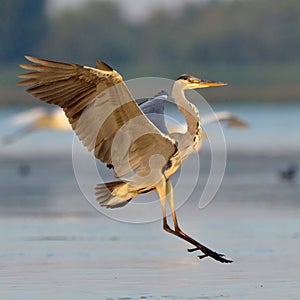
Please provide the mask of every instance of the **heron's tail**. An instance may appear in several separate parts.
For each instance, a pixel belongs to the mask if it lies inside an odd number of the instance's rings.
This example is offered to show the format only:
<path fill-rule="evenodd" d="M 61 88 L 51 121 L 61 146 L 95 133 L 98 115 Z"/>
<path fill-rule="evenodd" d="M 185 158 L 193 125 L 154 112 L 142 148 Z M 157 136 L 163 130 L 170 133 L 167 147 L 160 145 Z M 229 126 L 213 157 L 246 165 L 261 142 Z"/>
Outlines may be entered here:
<path fill-rule="evenodd" d="M 123 181 L 117 181 L 115 182 L 110 182 L 106 183 L 98 184 L 95 189 L 96 191 L 97 200 L 102 207 L 113 208 L 123 207 L 125 205 L 137 194 L 129 190 L 129 188 L 128 183 L 127 183 Z"/>

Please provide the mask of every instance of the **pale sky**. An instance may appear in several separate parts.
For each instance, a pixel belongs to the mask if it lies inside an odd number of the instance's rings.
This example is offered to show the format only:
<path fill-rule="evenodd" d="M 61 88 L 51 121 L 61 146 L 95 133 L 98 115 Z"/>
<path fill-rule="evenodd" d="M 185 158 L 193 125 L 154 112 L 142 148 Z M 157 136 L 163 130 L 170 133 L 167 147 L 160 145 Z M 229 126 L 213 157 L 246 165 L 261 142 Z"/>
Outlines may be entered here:
<path fill-rule="evenodd" d="M 105 0 L 108 1 L 115 2 L 119 4 L 124 14 L 129 18 L 137 21 L 145 19 L 151 12 L 158 9 L 167 10 L 171 12 L 175 12 L 181 8 L 188 3 L 202 3 L 210 0 Z M 48 0 L 48 9 L 50 13 L 54 13 L 63 9 L 75 9 L 86 3 L 93 1 L 105 1 L 103 0 Z"/>

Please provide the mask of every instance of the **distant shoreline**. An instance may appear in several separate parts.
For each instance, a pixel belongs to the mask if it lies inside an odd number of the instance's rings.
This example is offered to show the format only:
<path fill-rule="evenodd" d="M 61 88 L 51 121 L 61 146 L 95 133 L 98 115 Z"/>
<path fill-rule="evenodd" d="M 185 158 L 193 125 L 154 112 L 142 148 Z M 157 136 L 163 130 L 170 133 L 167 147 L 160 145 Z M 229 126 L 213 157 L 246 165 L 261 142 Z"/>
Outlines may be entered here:
<path fill-rule="evenodd" d="M 267 103 L 278 102 L 300 102 L 300 86 L 295 84 L 282 84 L 279 86 L 275 84 L 264 86 L 259 86 L 239 84 L 235 84 L 223 89 L 213 89 L 201 91 L 201 95 L 205 97 L 210 102 L 227 102 L 248 103 L 263 102 Z M 28 94 L 17 87 L 15 88 L 8 87 L 2 88 L 0 86 L 0 106 L 30 106 L 42 104 Z"/>
<path fill-rule="evenodd" d="M 213 88 L 201 90 L 201 94 L 210 102 L 236 102 L 240 103 L 255 102 L 273 102 L 300 101 L 299 69 L 300 65 L 296 63 L 293 65 L 289 64 L 275 65 L 270 64 L 262 65 L 228 65 L 224 64 L 206 65 L 199 67 L 195 66 L 191 66 L 185 71 L 199 77 L 227 82 L 228 86 L 221 88 Z M 38 103 L 33 97 L 26 93 L 24 88 L 17 86 L 18 79 L 17 75 L 22 72 L 16 65 L 7 66 L 1 65 L 2 72 L 0 75 L 0 106 L 35 105 Z M 145 65 L 133 70 L 119 70 L 126 80 L 140 77 L 149 76 L 149 68 Z M 161 78 L 172 78 L 175 76 L 171 70 L 162 71 Z M 165 75 L 171 73 L 172 75 Z"/>

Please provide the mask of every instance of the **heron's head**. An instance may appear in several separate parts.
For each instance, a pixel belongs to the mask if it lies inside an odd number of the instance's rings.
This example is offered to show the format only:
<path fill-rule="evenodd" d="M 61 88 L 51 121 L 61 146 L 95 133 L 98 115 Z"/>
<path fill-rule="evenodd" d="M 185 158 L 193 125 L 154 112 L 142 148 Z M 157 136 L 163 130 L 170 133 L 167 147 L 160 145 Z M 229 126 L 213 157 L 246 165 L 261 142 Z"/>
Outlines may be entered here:
<path fill-rule="evenodd" d="M 210 87 L 225 86 L 227 85 L 227 83 L 221 82 L 212 81 L 203 79 L 200 79 L 188 74 L 183 74 L 177 78 L 176 82 L 181 83 L 184 89 L 194 89 Z"/>

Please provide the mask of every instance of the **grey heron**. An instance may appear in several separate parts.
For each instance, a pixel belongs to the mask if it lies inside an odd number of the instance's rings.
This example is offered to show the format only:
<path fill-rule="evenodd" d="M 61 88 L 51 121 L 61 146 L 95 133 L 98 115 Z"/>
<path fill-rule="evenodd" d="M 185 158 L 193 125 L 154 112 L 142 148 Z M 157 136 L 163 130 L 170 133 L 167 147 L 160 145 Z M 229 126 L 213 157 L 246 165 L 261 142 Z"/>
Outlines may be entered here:
<path fill-rule="evenodd" d="M 34 64 L 21 64 L 20 68 L 32 71 L 18 76 L 25 79 L 18 84 L 22 86 L 30 85 L 28 92 L 44 102 L 60 106 L 64 111 L 73 129 L 79 138 L 89 151 L 94 151 L 94 156 L 101 161 L 113 167 L 114 174 L 118 181 L 96 185 L 96 191 L 97 199 L 102 206 L 111 208 L 123 206 L 139 194 L 156 190 L 160 199 L 163 217 L 163 229 L 168 232 L 186 241 L 195 247 L 189 251 L 200 250 L 203 254 L 198 258 L 210 257 L 222 263 L 228 263 L 232 262 L 223 255 L 212 250 L 195 240 L 180 229 L 174 206 L 173 188 L 170 178 L 178 169 L 185 159 L 200 149 L 203 133 L 198 110 L 185 96 L 185 90 L 215 86 L 225 86 L 226 83 L 199 79 L 190 75 L 184 74 L 177 78 L 172 88 L 172 95 L 180 112 L 185 116 L 188 130 L 184 133 L 175 132 L 170 134 L 163 133 L 141 110 L 128 89 L 121 75 L 103 61 L 96 61 L 96 67 L 91 67 L 52 61 L 28 56 L 24 57 Z M 174 229 L 168 225 L 166 211 L 166 201 L 170 206 Z"/>

